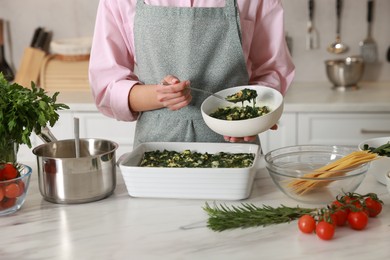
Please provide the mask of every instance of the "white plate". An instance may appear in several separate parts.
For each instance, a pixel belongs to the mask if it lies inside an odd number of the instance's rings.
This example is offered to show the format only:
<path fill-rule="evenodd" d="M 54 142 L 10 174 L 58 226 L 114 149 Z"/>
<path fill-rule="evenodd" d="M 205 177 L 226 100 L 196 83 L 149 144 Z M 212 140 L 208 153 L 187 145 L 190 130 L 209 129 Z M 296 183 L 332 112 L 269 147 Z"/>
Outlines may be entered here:
<path fill-rule="evenodd" d="M 379 159 L 372 162 L 371 161 L 370 167 L 368 173 L 372 174 L 376 177 L 377 181 L 385 185 L 387 185 L 386 180 L 386 175 L 390 170 L 390 157 L 383 157 Z M 377 138 L 374 138 L 366 140 L 362 142 L 358 145 L 359 150 L 363 150 L 363 148 L 364 144 L 368 144 L 371 147 L 378 147 L 381 145 L 385 144 L 390 141 L 390 137 L 381 137 Z"/>
<path fill-rule="evenodd" d="M 140 144 L 131 152 L 123 155 L 118 159 L 118 164 L 126 185 L 129 195 L 133 197 L 168 198 L 205 199 L 240 200 L 249 197 L 256 172 L 256 167 L 259 156 L 259 146 L 254 144 L 212 143 L 204 143 L 172 142 L 170 143 L 158 142 Z M 253 165 L 247 168 L 172 168 L 140 167 L 138 166 L 145 152 L 165 149 L 180 152 L 188 149 L 194 152 L 209 153 L 227 152 L 234 153 L 251 153 L 255 154 L 255 159 Z"/>

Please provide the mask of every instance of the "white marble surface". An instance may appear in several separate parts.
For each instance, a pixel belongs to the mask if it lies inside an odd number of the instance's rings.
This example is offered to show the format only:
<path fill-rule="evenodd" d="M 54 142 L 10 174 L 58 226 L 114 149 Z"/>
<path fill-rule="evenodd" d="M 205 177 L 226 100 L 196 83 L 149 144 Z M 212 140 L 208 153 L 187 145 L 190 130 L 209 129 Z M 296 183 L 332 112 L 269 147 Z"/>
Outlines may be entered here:
<path fill-rule="evenodd" d="M 363 231 L 354 231 L 346 227 L 337 229 L 334 239 L 330 241 L 322 241 L 314 235 L 304 235 L 299 232 L 295 222 L 267 227 L 240 229 L 221 232 L 214 232 L 205 227 L 187 230 L 183 230 L 179 227 L 208 219 L 201 207 L 205 205 L 205 200 L 153 199 L 133 198 L 129 196 L 121 176 L 118 171 L 118 183 L 114 194 L 103 200 L 86 204 L 70 205 L 53 204 L 42 199 L 38 189 L 37 174 L 35 169 L 25 204 L 16 214 L 0 218 L 0 260 L 14 260 L 18 259 L 31 260 L 57 259 L 61 260 L 96 259 L 227 259 L 361 259 L 390 259 L 390 196 L 385 186 L 377 182 L 372 175 L 368 175 L 357 191 L 361 193 L 376 192 L 385 204 L 380 217 L 370 219 L 367 229 Z M 276 188 L 265 169 L 261 169 L 253 186 L 253 192 L 245 202 L 275 206 L 282 204 L 289 206 L 297 206 L 296 202 L 289 199 Z M 243 201 L 216 201 L 229 205 L 238 204 Z M 35 162 L 27 163 L 35 168 Z"/>

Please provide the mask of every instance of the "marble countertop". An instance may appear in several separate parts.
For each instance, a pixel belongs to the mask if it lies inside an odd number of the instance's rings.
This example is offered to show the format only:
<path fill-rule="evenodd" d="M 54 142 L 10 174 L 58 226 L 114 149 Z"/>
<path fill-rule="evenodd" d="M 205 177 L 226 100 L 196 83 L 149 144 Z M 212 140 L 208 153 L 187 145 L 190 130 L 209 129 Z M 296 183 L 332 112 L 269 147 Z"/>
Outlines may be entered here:
<path fill-rule="evenodd" d="M 340 91 L 334 90 L 329 82 L 307 82 L 305 83 L 293 83 L 285 97 L 285 112 L 390 112 L 390 82 L 361 82 L 357 90 Z M 94 104 L 91 92 L 86 90 L 80 91 L 70 91 L 62 90 L 58 96 L 58 100 L 69 105 L 71 110 L 92 111 L 97 111 L 95 104 Z"/>
<path fill-rule="evenodd" d="M 37 173 L 34 169 L 26 201 L 22 208 L 14 214 L 0 218 L 1 241 L 0 246 L 0 259 L 9 260 L 17 259 L 34 260 L 56 259 L 60 260 L 91 259 L 121 259 L 284 259 L 390 259 L 390 196 L 385 186 L 377 182 L 370 172 L 356 192 L 360 193 L 375 192 L 385 203 L 383 211 L 379 217 L 371 219 L 366 229 L 362 231 L 354 231 L 346 227 L 337 229 L 334 239 L 330 241 L 322 241 L 314 235 L 306 235 L 299 232 L 295 221 L 291 223 L 262 227 L 215 232 L 204 226 L 185 230 L 180 227 L 208 219 L 202 208 L 205 204 L 204 200 L 134 198 L 129 196 L 119 171 L 117 172 L 118 182 L 114 194 L 108 198 L 91 203 L 70 205 L 55 204 L 45 201 L 39 193 Z M 299 205 L 294 201 L 289 199 L 277 189 L 264 168 L 260 168 L 254 183 L 251 196 L 244 201 L 216 201 L 228 205 L 237 205 L 242 202 L 247 202 L 262 205 L 278 206 L 282 204 L 289 206 Z M 26 163 L 36 168 L 36 162 Z M 314 206 L 298 204 L 302 206 Z"/>

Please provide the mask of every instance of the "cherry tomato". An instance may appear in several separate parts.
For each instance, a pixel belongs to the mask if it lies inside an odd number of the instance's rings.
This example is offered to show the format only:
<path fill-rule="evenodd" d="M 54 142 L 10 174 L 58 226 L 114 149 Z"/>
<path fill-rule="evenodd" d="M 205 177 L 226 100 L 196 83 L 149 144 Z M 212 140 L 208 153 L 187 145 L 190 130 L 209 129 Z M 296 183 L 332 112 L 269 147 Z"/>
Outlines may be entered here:
<path fill-rule="evenodd" d="M 336 200 L 337 201 L 332 202 L 332 208 L 334 211 L 333 215 L 335 215 L 336 221 L 336 225 L 339 226 L 343 226 L 346 224 L 348 215 L 349 213 L 349 209 L 344 207 L 344 206 L 340 201 Z"/>
<path fill-rule="evenodd" d="M 6 163 L 5 165 L 4 163 L 4 167 L 2 171 L 3 178 L 6 180 L 11 180 L 17 177 L 18 175 L 18 171 L 14 166 L 14 165 L 10 163 Z"/>
<path fill-rule="evenodd" d="M 371 197 L 367 197 L 364 202 L 365 204 L 365 206 L 368 212 L 369 217 L 374 217 L 378 215 L 382 210 L 382 205 L 379 201 L 372 198 Z"/>
<path fill-rule="evenodd" d="M 332 215 L 336 219 L 335 221 L 337 226 L 344 226 L 346 224 L 348 216 L 349 213 L 345 210 L 341 209 L 337 209 Z"/>
<path fill-rule="evenodd" d="M 313 233 L 316 227 L 316 222 L 314 218 L 310 215 L 304 215 L 300 217 L 298 221 L 298 226 L 300 231 L 307 234 L 312 233 Z"/>
<path fill-rule="evenodd" d="M 3 199 L 4 197 L 4 192 L 2 186 L 0 186 L 0 203 Z"/>
<path fill-rule="evenodd" d="M 24 193 L 25 189 L 25 183 L 21 180 L 17 182 L 17 183 L 19 187 L 19 194 L 16 196 L 18 197 L 22 195 Z"/>
<path fill-rule="evenodd" d="M 335 232 L 335 228 L 334 225 L 328 222 L 324 221 L 321 221 L 317 224 L 316 229 L 316 233 L 319 238 L 323 240 L 329 240 L 333 238 Z"/>
<path fill-rule="evenodd" d="M 20 192 L 20 188 L 18 184 L 14 182 L 9 184 L 4 188 L 5 197 L 10 198 L 15 198 L 19 196 Z"/>
<path fill-rule="evenodd" d="M 357 230 L 362 230 L 367 226 L 368 222 L 368 215 L 363 211 L 351 211 L 348 215 L 348 222 L 351 228 Z"/>
<path fill-rule="evenodd" d="M 0 209 L 6 209 L 10 208 L 14 206 L 16 202 L 16 198 L 5 198 L 4 200 L 0 202 Z"/>

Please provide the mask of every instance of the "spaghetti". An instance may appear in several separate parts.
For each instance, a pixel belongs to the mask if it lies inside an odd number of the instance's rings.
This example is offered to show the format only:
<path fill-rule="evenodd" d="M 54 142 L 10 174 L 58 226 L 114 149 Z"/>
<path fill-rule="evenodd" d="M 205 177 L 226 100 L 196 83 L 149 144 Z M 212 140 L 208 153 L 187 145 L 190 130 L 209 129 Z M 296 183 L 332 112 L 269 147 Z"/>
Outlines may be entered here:
<path fill-rule="evenodd" d="M 302 176 L 303 179 L 291 181 L 286 185 L 298 195 L 302 195 L 308 192 L 313 190 L 314 188 L 323 187 L 329 184 L 333 180 L 322 180 L 319 178 L 328 178 L 342 176 L 347 172 L 361 165 L 372 161 L 378 158 L 377 154 L 366 151 L 355 151 L 335 161 Z"/>

